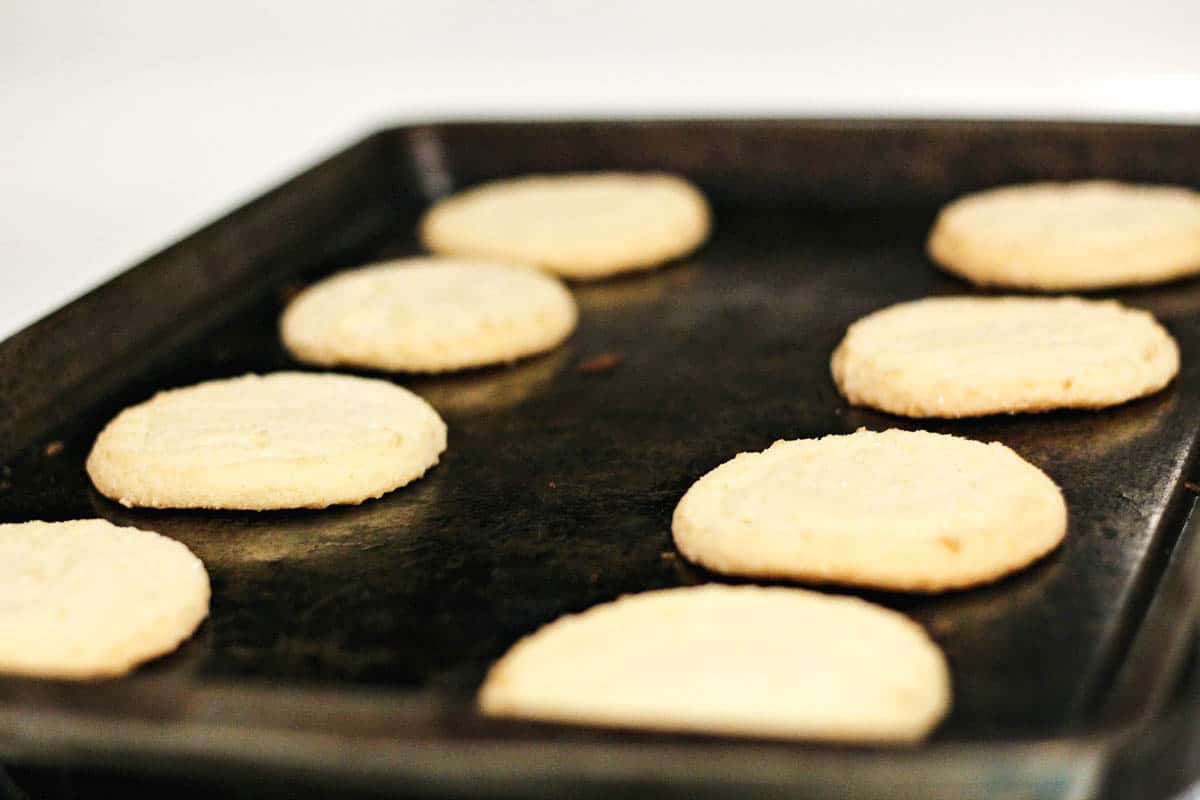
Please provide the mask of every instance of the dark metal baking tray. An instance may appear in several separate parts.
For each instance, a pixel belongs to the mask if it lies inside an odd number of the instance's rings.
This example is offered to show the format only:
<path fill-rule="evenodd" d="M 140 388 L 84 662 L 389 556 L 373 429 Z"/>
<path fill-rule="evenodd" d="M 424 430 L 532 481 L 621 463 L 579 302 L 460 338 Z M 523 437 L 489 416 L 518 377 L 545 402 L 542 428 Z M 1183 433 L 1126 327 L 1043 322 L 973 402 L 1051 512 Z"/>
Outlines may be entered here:
<path fill-rule="evenodd" d="M 1183 372 L 1167 391 L 1108 411 L 915 422 L 846 406 L 828 375 L 828 355 L 850 321 L 905 298 L 975 291 L 932 267 L 923 254 L 923 239 L 938 205 L 965 191 L 1025 180 L 1105 177 L 1200 186 L 1200 128 L 1035 122 L 728 120 L 427 124 L 381 131 L 182 241 L 0 345 L 0 521 L 100 516 L 161 531 L 184 542 L 208 563 L 214 588 L 211 618 L 180 651 L 120 680 L 83 685 L 0 678 L 0 758 L 11 763 L 228 776 L 274 774 L 352 789 L 437 795 L 608 796 L 617 793 L 865 798 L 1031 797 L 1159 796 L 1187 778 L 1198 750 L 1191 660 L 1199 571 L 1190 477 L 1200 429 L 1200 280 L 1107 294 L 1156 313 L 1181 343 Z M 470 703 L 486 667 L 516 639 L 545 622 L 625 593 L 716 579 L 673 554 L 668 525 L 676 501 L 693 479 L 738 451 L 761 449 L 774 440 L 849 431 L 861 426 L 933 429 L 1010 445 L 1061 483 L 1072 514 L 1065 546 L 1032 569 L 988 587 L 930 597 L 868 595 L 916 617 L 945 649 L 955 675 L 954 711 L 930 743 L 900 750 L 598 730 L 483 720 Z M 157 512 L 122 509 L 91 490 L 82 466 L 95 434 L 116 411 L 163 388 L 249 372 L 297 368 L 278 343 L 277 316 L 296 285 L 370 260 L 416 253 L 415 220 L 432 197 L 497 176 L 604 168 L 673 170 L 697 180 L 715 204 L 715 236 L 697 255 L 652 273 L 574 287 L 582 312 L 579 330 L 562 349 L 515 365 L 443 377 L 394 377 L 432 401 L 450 425 L 450 446 L 440 466 L 417 483 L 360 507 L 286 513 Z M 603 352 L 624 357 L 613 370 L 587 374 L 577 363 Z"/>

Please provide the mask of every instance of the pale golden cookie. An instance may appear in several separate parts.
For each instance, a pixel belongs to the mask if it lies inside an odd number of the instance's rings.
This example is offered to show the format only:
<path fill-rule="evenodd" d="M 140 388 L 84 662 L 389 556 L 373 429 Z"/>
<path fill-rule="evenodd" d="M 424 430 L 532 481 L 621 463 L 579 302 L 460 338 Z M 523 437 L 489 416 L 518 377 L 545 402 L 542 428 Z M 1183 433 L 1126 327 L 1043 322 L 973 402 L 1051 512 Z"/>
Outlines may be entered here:
<path fill-rule="evenodd" d="M 153 532 L 117 526 L 99 518 L 56 523 L 34 522 L 0 525 L 0 672 L 47 678 L 83 679 L 119 676 L 140 663 L 172 651 L 191 635 L 208 613 L 211 586 L 203 564 L 184 545 Z"/>
<path fill-rule="evenodd" d="M 855 598 L 832 596 L 797 589 L 710 585 L 634 594 L 552 622 L 518 642 L 490 671 L 478 697 L 485 714 L 572 723 L 740 735 L 869 742 L 907 742 L 922 739 L 946 715 L 951 698 L 948 667 L 939 649 L 918 625 L 897 612 Z"/>
<path fill-rule="evenodd" d="M 687 491 L 674 512 L 672 527 L 676 545 L 684 556 L 718 573 L 860 586 L 899 591 L 934 592 L 986 583 L 1023 568 L 1056 547 L 1064 537 L 1068 514 L 1060 491 L 1045 474 L 1000 443 L 985 444 L 948 435 L 894 430 L 878 433 L 862 430 L 854 434 L 778 442 L 760 453 L 743 453 L 706 474 Z"/>
<path fill-rule="evenodd" d="M 605 172 L 533 176 L 497 181 L 466 190 L 436 203 L 420 222 L 420 238 L 430 251 L 447 255 L 480 257 L 533 266 L 574 279 L 595 279 L 629 271 L 647 269 L 688 254 L 700 246 L 709 235 L 710 217 L 706 199 L 695 186 L 680 177 L 658 173 Z"/>
<path fill-rule="evenodd" d="M 1004 187 L 968 195 L 946 206 L 937 217 L 928 239 L 928 253 L 937 264 L 975 284 L 1045 290 L 1078 290 L 1163 282 L 1200 272 L 1200 193 L 1180 187 L 1136 185 L 1105 181 L 1088 181 L 1071 183 L 1042 183 Z"/>
<path fill-rule="evenodd" d="M 939 297 L 898 304 L 870 314 L 852 324 L 831 358 L 831 371 L 839 390 L 850 402 L 905 416 L 956 418 L 1001 413 L 1037 412 L 1061 408 L 1103 408 L 1157 392 L 1169 383 L 1179 370 L 1179 350 L 1174 340 L 1149 313 L 1125 307 L 1114 301 L 1094 301 L 1072 298 L 985 297 Z"/>
<path fill-rule="evenodd" d="M 424 400 L 391 382 L 333 374 L 282 372 L 212 381 L 156 394 L 151 400 L 123 411 L 101 432 L 87 461 L 87 471 L 99 492 L 127 506 L 261 510 L 355 504 L 381 495 L 417 479 L 436 463 L 446 444 L 446 425 Z"/>
<path fill-rule="evenodd" d="M 577 316 L 575 301 L 558 279 L 531 269 L 484 262 L 434 257 L 396 260 L 334 275 L 305 290 L 288 306 L 281 320 L 282 339 L 289 351 L 301 361 L 324 366 L 345 365 L 397 371 L 438 372 L 506 362 L 551 349 L 561 343 L 575 327 Z"/>

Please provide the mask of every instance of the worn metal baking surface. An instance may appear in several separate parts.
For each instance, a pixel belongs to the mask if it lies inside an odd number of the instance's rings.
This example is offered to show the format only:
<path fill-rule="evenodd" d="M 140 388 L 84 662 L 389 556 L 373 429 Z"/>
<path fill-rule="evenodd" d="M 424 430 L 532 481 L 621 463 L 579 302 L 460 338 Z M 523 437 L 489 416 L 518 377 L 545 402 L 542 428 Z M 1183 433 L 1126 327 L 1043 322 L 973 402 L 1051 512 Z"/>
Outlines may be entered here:
<path fill-rule="evenodd" d="M 1200 432 L 1200 280 L 1105 295 L 1154 312 L 1180 341 L 1184 366 L 1177 382 L 1160 394 L 1113 410 L 918 423 L 849 407 L 838 397 L 828 373 L 828 355 L 850 322 L 882 305 L 922 296 L 974 291 L 933 268 L 922 253 L 925 234 L 938 204 L 965 190 L 1028 179 L 1102 176 L 1200 185 L 1200 134 L 1193 128 L 1029 123 L 725 122 L 432 125 L 381 133 L 127 273 L 0 346 L 0 521 L 96 516 L 154 529 L 185 542 L 208 564 L 214 585 L 212 617 L 180 651 L 123 680 L 85 687 L 0 678 L 0 754 L 47 763 L 186 769 L 205 764 L 304 770 L 313 777 L 454 793 L 670 784 L 682 789 L 802 790 L 838 796 L 953 797 L 965 787 L 1042 787 L 1037 797 L 1069 796 L 1101 782 L 1109 758 L 1130 758 L 1128 742 L 1169 701 L 1192 630 L 1185 620 L 1199 575 L 1174 547 L 1194 500 L 1185 487 Z M 715 579 L 674 554 L 668 529 L 674 504 L 692 480 L 738 451 L 762 449 L 774 440 L 852 431 L 859 426 L 928 429 L 1005 442 L 1061 484 L 1072 515 L 1062 550 L 1025 572 L 989 587 L 935 597 L 867 596 L 915 616 L 947 651 L 955 681 L 954 712 L 927 748 L 902 753 L 506 724 L 477 719 L 469 702 L 487 666 L 517 638 L 557 616 L 630 592 Z M 244 373 L 297 367 L 279 345 L 275 324 L 288 295 L 306 281 L 373 259 L 419 253 L 413 232 L 419 211 L 437 194 L 500 175 L 610 167 L 678 170 L 696 179 L 715 202 L 715 237 L 695 256 L 655 272 L 574 288 L 582 313 L 579 330 L 561 350 L 511 366 L 445 377 L 395 377 L 437 406 L 450 427 L 450 450 L 426 479 L 360 507 L 283 514 L 156 512 L 122 509 L 90 489 L 82 464 L 96 432 L 114 413 L 162 388 Z M 606 372 L 580 371 L 580 361 L 611 352 L 622 360 Z"/>

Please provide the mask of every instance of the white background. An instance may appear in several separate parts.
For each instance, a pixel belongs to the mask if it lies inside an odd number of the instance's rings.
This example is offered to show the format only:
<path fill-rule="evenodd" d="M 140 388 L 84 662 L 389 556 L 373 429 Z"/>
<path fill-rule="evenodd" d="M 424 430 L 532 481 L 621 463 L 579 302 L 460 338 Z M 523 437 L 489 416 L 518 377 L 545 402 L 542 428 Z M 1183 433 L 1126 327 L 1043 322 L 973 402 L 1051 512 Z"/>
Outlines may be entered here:
<path fill-rule="evenodd" d="M 945 115 L 1144 119 L 1200 122 L 1200 0 L 1081 0 L 993 3 L 933 0 L 905 2 L 725 0 L 721 2 L 482 2 L 251 2 L 247 0 L 86 2 L 0 0 L 0 339 L 219 213 L 385 121 L 472 116 L 779 114 Z"/>

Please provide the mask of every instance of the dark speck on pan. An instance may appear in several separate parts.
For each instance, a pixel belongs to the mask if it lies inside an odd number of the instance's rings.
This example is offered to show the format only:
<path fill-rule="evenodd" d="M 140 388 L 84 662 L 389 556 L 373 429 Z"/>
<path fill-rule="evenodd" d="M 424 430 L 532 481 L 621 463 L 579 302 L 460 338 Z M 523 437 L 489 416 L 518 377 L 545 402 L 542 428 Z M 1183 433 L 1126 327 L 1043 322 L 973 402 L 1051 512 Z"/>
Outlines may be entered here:
<path fill-rule="evenodd" d="M 580 362 L 576 368 L 577 372 L 584 374 L 596 374 L 611 371 L 621 364 L 624 359 L 621 355 L 613 353 L 604 353 L 586 359 Z"/>

